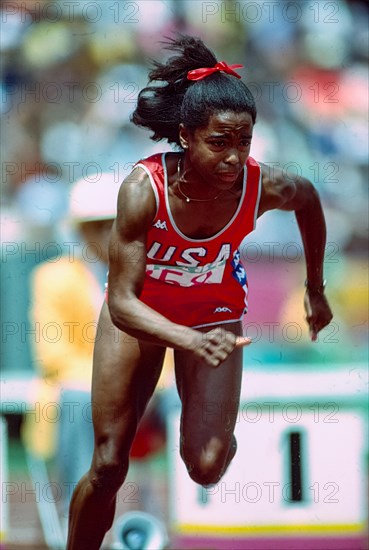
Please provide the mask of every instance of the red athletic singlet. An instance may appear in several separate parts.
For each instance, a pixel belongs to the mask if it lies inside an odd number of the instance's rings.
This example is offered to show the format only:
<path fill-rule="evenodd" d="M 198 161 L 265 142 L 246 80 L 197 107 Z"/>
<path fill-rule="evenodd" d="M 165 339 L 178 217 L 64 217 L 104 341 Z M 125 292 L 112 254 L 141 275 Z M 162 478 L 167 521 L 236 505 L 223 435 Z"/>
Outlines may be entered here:
<path fill-rule="evenodd" d="M 243 190 L 237 210 L 226 226 L 215 235 L 206 239 L 193 239 L 186 236 L 177 228 L 169 207 L 165 153 L 151 156 L 135 164 L 148 174 L 157 201 L 157 212 L 148 236 L 146 276 L 140 300 L 175 323 L 195 327 L 238 321 L 247 310 L 247 280 L 245 270 L 241 262 L 239 247 L 243 238 L 255 228 L 261 188 L 261 171 L 257 162 L 249 156 L 244 171 Z"/>

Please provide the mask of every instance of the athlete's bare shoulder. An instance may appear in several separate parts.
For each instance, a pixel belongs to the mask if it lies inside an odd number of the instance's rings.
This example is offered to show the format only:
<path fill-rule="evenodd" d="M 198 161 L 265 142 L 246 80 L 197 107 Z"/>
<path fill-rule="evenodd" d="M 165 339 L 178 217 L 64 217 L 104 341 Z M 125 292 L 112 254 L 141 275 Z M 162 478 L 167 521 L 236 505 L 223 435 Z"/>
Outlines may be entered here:
<path fill-rule="evenodd" d="M 259 162 L 261 168 L 262 180 L 262 187 L 258 213 L 258 217 L 268 210 L 277 209 L 283 209 L 284 205 L 296 194 L 296 183 L 293 177 L 289 177 L 279 168 Z"/>
<path fill-rule="evenodd" d="M 123 229 L 134 228 L 138 226 L 142 229 L 150 226 L 155 216 L 157 206 L 155 196 L 149 176 L 142 167 L 136 166 L 132 171 L 125 179 L 122 184 L 118 195 L 117 210 L 117 218 L 116 223 L 118 231 Z"/>

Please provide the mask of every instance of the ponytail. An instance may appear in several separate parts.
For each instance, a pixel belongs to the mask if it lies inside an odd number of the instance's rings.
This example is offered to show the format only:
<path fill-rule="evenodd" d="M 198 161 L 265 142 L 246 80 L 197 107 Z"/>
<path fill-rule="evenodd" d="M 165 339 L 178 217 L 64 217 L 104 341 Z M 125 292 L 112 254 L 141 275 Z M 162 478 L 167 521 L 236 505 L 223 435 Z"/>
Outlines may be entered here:
<path fill-rule="evenodd" d="M 232 76 L 218 72 L 198 81 L 188 80 L 187 73 L 192 70 L 205 67 L 213 67 L 217 62 L 215 55 L 199 38 L 182 35 L 176 39 L 169 39 L 165 44 L 165 49 L 179 54 L 169 58 L 166 63 L 153 62 L 154 67 L 149 74 L 149 85 L 141 90 L 138 96 L 137 106 L 131 117 L 132 122 L 136 125 L 150 129 L 153 133 L 151 139 L 158 141 L 165 139 L 170 143 L 180 145 L 179 138 L 179 124 L 183 123 L 190 131 L 206 126 L 212 113 L 219 111 L 249 112 L 254 123 L 256 118 L 256 109 L 253 97 L 251 93 L 243 82 Z M 158 85 L 150 85 L 152 82 L 163 83 Z"/>

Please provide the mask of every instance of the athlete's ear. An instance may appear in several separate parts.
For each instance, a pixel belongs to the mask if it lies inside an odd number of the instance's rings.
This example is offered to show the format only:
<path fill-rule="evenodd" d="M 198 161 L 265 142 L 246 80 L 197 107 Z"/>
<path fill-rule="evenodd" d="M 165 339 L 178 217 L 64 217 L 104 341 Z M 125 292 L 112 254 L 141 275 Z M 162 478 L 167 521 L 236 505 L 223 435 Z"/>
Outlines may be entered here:
<path fill-rule="evenodd" d="M 180 144 L 183 149 L 188 149 L 189 145 L 189 132 L 182 122 L 179 125 L 179 136 Z"/>

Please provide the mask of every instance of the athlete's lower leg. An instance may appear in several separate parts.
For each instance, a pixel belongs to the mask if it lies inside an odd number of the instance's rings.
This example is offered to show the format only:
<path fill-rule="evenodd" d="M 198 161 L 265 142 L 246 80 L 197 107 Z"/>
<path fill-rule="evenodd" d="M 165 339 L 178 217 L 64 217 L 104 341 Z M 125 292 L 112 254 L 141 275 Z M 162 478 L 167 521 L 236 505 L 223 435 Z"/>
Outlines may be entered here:
<path fill-rule="evenodd" d="M 126 476 L 128 467 L 128 461 L 126 461 L 126 465 L 117 467 L 113 465 L 107 465 L 103 467 L 96 468 L 92 467 L 89 473 L 82 478 L 76 488 L 73 495 L 70 508 L 69 527 L 69 532 L 67 546 L 67 550 L 99 550 L 103 541 L 105 535 L 112 525 L 114 519 L 116 495 Z"/>

